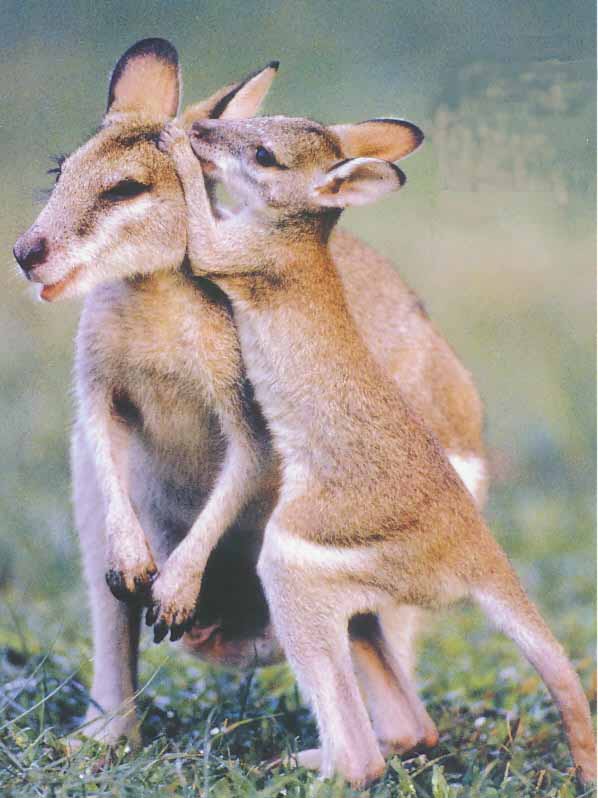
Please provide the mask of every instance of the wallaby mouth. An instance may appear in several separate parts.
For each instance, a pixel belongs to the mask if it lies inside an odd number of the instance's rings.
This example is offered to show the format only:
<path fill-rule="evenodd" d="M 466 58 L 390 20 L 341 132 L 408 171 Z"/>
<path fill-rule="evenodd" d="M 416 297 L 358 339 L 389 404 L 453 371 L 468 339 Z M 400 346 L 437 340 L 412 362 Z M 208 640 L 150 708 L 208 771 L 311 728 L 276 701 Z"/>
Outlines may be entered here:
<path fill-rule="evenodd" d="M 42 300 L 50 302 L 58 298 L 64 291 L 76 278 L 83 267 L 75 267 L 66 275 L 55 283 L 48 284 L 44 284 L 39 295 Z"/>
<path fill-rule="evenodd" d="M 200 162 L 205 173 L 211 175 L 218 170 L 218 166 L 210 156 L 214 150 L 211 144 L 205 140 L 199 132 L 202 128 L 196 123 L 193 127 L 189 135 L 189 139 L 193 152 Z"/>
<path fill-rule="evenodd" d="M 78 276 L 83 266 L 76 266 L 70 269 L 56 280 L 56 271 L 60 272 L 64 270 L 56 265 L 60 260 L 60 256 L 52 253 L 52 249 L 46 236 L 41 233 L 34 227 L 18 239 L 13 249 L 13 253 L 26 279 L 40 286 L 39 299 L 50 302 L 59 297 L 65 290 Z"/>
<path fill-rule="evenodd" d="M 214 162 L 203 157 L 199 157 L 200 164 L 204 173 L 211 176 L 217 172 L 218 168 Z"/>

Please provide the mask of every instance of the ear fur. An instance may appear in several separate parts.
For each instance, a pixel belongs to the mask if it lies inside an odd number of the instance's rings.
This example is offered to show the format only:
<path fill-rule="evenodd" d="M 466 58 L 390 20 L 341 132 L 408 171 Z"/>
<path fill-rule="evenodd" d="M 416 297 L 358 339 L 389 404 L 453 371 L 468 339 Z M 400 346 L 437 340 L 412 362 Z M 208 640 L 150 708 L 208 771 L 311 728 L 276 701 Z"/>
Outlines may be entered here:
<path fill-rule="evenodd" d="M 189 129 L 195 121 L 208 118 L 237 119 L 249 118 L 257 113 L 277 73 L 279 61 L 272 61 L 265 67 L 251 74 L 238 83 L 229 85 L 221 89 L 207 99 L 186 108 L 182 115 L 182 128 Z"/>
<path fill-rule="evenodd" d="M 344 154 L 349 158 L 368 157 L 378 158 L 388 161 L 396 161 L 406 156 L 419 147 L 424 138 L 423 132 L 414 124 L 405 120 L 386 118 L 382 119 L 374 119 L 351 125 L 337 125 L 330 128 L 338 137 Z"/>
<path fill-rule="evenodd" d="M 171 43 L 162 38 L 148 38 L 137 42 L 121 56 L 112 73 L 109 86 L 107 113 L 141 111 L 158 116 L 175 117 L 177 112 L 181 90 L 181 82 L 177 51 Z"/>
<path fill-rule="evenodd" d="M 317 204 L 327 207 L 334 207 L 341 208 L 368 204 L 376 201 L 390 191 L 398 190 L 407 181 L 404 173 L 392 163 L 380 159 L 360 157 L 342 162 L 331 169 L 313 188 L 313 195 Z"/>

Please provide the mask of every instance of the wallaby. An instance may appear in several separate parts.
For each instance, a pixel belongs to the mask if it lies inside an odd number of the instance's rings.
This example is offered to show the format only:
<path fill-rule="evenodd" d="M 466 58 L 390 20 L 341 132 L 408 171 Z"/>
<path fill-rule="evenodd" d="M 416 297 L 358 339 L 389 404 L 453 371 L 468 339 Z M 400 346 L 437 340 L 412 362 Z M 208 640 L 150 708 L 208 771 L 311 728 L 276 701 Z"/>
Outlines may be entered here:
<path fill-rule="evenodd" d="M 243 374 L 239 345 L 227 298 L 211 283 L 190 275 L 185 255 L 187 241 L 185 200 L 171 160 L 154 146 L 165 121 L 176 113 L 180 89 L 177 52 L 167 41 L 152 39 L 138 42 L 119 59 L 111 78 L 107 113 L 99 132 L 63 162 L 51 199 L 32 227 L 16 242 L 15 255 L 27 277 L 40 285 L 45 301 L 87 294 L 77 337 L 75 378 L 78 403 L 72 441 L 73 499 L 93 620 L 94 677 L 85 733 L 112 742 L 125 733 L 135 741 L 137 730 L 134 711 L 140 607 L 115 600 L 105 583 L 106 572 L 117 595 L 147 590 L 153 568 L 162 566 L 205 507 L 225 458 L 221 408 L 234 407 L 242 384 L 246 420 L 263 459 L 256 494 L 219 544 L 204 573 L 195 627 L 182 638 L 188 649 L 213 662 L 239 666 L 268 662 L 279 653 L 256 568 L 263 530 L 277 493 L 278 467 L 268 456 L 268 436 Z M 481 434 L 482 408 L 471 379 L 389 263 L 347 233 L 338 230 L 330 244 L 351 312 L 370 352 L 388 376 L 401 382 L 409 402 L 432 429 L 479 504 L 483 502 L 486 480 Z M 352 621 L 352 654 L 377 720 L 380 739 L 402 750 L 420 741 L 434 742 L 437 733 L 428 718 L 425 729 L 412 714 L 398 684 L 395 698 L 387 697 L 390 668 L 382 647 L 378 622 L 371 614 Z M 256 112 L 275 74 L 275 64 L 185 110 L 180 118 L 184 127 L 206 117 L 240 118 Z M 417 611 L 406 607 L 395 653 L 412 670 Z"/>
<path fill-rule="evenodd" d="M 353 669 L 348 628 L 351 617 L 365 612 L 378 614 L 387 661 L 404 686 L 411 678 L 392 648 L 400 633 L 402 605 L 436 608 L 471 598 L 500 629 L 512 638 L 543 678 L 561 712 L 575 764 L 585 781 L 595 778 L 595 743 L 588 703 L 575 670 L 521 586 L 504 552 L 489 532 L 475 504 L 434 437 L 368 351 L 348 310 L 341 282 L 328 247 L 328 238 L 344 207 L 370 203 L 405 184 L 405 175 L 393 164 L 420 144 L 419 130 L 405 121 L 388 119 L 328 127 L 306 119 L 275 117 L 241 121 L 203 120 L 194 123 L 190 133 L 168 124 L 159 145 L 172 156 L 183 186 L 188 210 L 188 252 L 192 272 L 215 281 L 231 300 L 243 359 L 281 464 L 279 499 L 267 524 L 258 565 L 277 637 L 316 716 L 320 734 L 322 776 L 339 773 L 354 784 L 363 785 L 382 774 L 385 763 Z M 214 218 L 201 169 L 224 184 L 230 195 L 243 198 L 244 210 L 230 219 Z M 413 714 L 426 722 L 414 689 L 406 689 Z"/>

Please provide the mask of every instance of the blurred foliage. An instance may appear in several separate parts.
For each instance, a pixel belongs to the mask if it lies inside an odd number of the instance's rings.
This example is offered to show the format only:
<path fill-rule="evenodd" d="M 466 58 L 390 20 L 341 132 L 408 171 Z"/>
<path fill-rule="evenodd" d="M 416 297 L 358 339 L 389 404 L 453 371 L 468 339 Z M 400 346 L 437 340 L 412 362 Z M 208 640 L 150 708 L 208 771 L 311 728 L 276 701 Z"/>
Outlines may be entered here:
<path fill-rule="evenodd" d="M 90 643 L 69 504 L 68 443 L 71 403 L 68 385 L 78 307 L 35 305 L 10 256 L 13 241 L 40 211 L 33 198 L 52 181 L 45 176 L 50 154 L 72 150 L 94 130 L 104 109 L 107 77 L 116 58 L 136 39 L 153 34 L 169 37 L 180 49 L 188 102 L 277 57 L 282 69 L 265 111 L 309 115 L 329 123 L 393 114 L 415 119 L 426 131 L 427 145 L 406 163 L 408 190 L 376 207 L 348 212 L 344 222 L 388 255 L 426 303 L 428 311 L 474 375 L 487 406 L 487 437 L 494 475 L 489 517 L 530 591 L 579 665 L 590 690 L 595 617 L 595 390 L 594 381 L 595 140 L 593 8 L 579 0 L 563 5 L 553 0 L 474 0 L 362 3 L 355 0 L 243 3 L 137 1 L 27 3 L 5 0 L 1 30 L 3 212 L 0 222 L 2 258 L 0 437 L 5 464 L 0 494 L 0 642 L 6 646 L 0 677 L 0 781 L 7 795 L 191 795 L 208 783 L 214 795 L 307 795 L 350 795 L 342 786 L 317 787 L 305 774 L 264 777 L 257 762 L 314 737 L 285 668 L 265 672 L 247 687 L 246 712 L 252 722 L 225 736 L 212 730 L 239 719 L 244 677 L 219 674 L 185 660 L 168 660 L 144 694 L 146 750 L 136 759 L 120 751 L 107 763 L 90 744 L 67 760 L 57 739 L 73 726 L 84 705 Z M 425 692 L 442 732 L 441 746 L 428 758 L 394 759 L 384 782 L 371 795 L 577 795 L 554 711 L 509 644 L 488 635 L 474 613 L 456 613 L 431 626 L 422 665 Z M 144 668 L 147 679 L 165 658 L 162 648 L 146 652 Z M 205 739 L 213 739 L 210 758 L 197 754 Z M 24 713 L 25 717 L 5 728 L 3 719 Z"/>

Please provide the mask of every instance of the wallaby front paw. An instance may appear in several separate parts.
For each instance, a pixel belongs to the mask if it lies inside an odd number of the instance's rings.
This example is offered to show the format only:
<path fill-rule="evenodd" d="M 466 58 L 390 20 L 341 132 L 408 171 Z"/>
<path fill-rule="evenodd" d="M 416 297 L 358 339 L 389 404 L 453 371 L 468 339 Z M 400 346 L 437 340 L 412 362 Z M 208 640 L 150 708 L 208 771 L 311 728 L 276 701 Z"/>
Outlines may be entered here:
<path fill-rule="evenodd" d="M 105 574 L 106 582 L 114 597 L 121 601 L 141 603 L 146 605 L 151 602 L 152 592 L 152 586 L 157 574 L 157 568 L 149 549 L 145 548 L 139 555 L 138 551 L 128 557 L 127 553 L 113 554 L 109 560 L 110 566 Z"/>
<path fill-rule="evenodd" d="M 114 597 L 120 601 L 127 602 L 138 602 L 146 605 L 151 601 L 152 589 L 152 585 L 158 570 L 154 567 L 144 569 L 141 573 L 135 574 L 121 570 L 113 569 L 108 570 L 105 576 L 107 585 Z"/>
<path fill-rule="evenodd" d="M 178 145 L 187 143 L 189 147 L 187 133 L 174 122 L 167 122 L 161 132 L 157 143 L 158 149 L 166 154 L 171 154 L 172 152 Z"/>
<path fill-rule="evenodd" d="M 171 571 L 165 571 L 157 578 L 152 589 L 152 602 L 146 614 L 146 624 L 154 627 L 154 642 L 159 644 L 166 636 L 170 630 L 170 641 L 178 640 L 192 627 L 194 618 L 196 605 L 201 585 L 201 579 L 194 579 L 183 580 L 169 577 Z"/>

